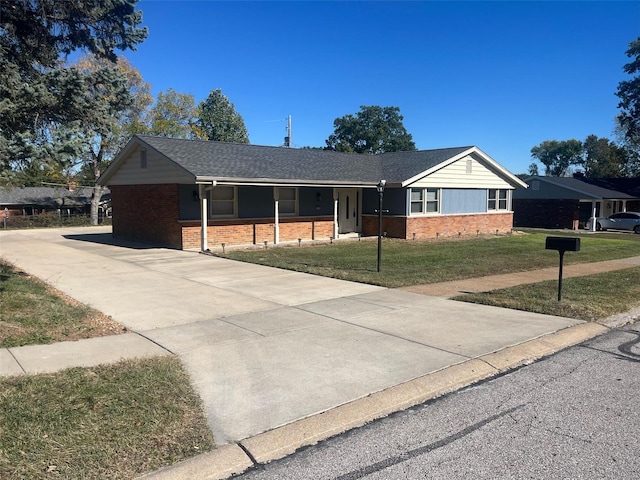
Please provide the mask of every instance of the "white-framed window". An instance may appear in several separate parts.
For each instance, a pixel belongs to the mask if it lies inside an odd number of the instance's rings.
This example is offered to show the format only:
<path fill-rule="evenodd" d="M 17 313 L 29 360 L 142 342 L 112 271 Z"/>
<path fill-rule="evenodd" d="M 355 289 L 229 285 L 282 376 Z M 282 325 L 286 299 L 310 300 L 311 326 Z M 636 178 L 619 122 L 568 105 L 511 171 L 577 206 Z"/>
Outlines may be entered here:
<path fill-rule="evenodd" d="M 412 188 L 410 194 L 410 213 L 413 215 L 438 213 L 440 210 L 440 206 L 439 202 L 440 194 L 439 189 L 433 188 Z"/>
<path fill-rule="evenodd" d="M 411 191 L 411 200 L 410 198 L 411 205 L 410 210 L 411 214 L 420 213 L 424 213 L 424 189 L 412 188 Z"/>
<path fill-rule="evenodd" d="M 278 196 L 279 200 L 278 204 L 279 210 L 279 214 L 285 216 L 294 216 L 297 214 L 298 198 L 298 189 L 295 187 L 279 187 L 279 194 Z"/>
<path fill-rule="evenodd" d="M 233 186 L 216 186 L 212 188 L 211 193 L 210 209 L 212 217 L 236 217 L 237 189 Z"/>
<path fill-rule="evenodd" d="M 509 191 L 505 189 L 488 189 L 488 199 L 487 210 L 490 211 L 504 210 L 508 210 L 509 206 Z"/>

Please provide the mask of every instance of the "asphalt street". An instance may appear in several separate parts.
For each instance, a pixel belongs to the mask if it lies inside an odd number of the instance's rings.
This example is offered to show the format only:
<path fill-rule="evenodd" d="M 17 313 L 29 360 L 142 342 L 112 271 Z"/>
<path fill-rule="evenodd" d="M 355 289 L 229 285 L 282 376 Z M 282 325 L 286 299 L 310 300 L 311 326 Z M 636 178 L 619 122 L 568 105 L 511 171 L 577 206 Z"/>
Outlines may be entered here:
<path fill-rule="evenodd" d="M 565 479 L 637 479 L 640 471 L 640 323 L 611 332 L 510 373 L 399 413 L 300 451 L 284 459 L 256 467 L 237 478 L 248 479 L 454 479 L 463 478 L 486 479 L 506 478 Z"/>

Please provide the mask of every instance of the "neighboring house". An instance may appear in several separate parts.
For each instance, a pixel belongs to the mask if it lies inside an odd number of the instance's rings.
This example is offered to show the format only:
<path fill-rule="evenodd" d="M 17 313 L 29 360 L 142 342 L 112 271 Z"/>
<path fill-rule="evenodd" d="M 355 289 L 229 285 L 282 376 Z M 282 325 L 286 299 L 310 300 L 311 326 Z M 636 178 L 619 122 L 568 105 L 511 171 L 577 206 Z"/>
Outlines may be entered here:
<path fill-rule="evenodd" d="M 76 187 L 72 185 L 66 187 L 27 187 L 21 186 L 0 188 L 0 214 L 11 216 L 22 215 L 20 216 L 35 215 L 47 212 L 57 212 L 65 215 L 84 214 L 90 213 L 90 205 L 93 192 L 91 187 Z M 110 191 L 106 188 L 99 203 L 104 215 L 108 216 L 110 208 Z"/>
<path fill-rule="evenodd" d="M 524 179 L 530 188 L 516 191 L 513 196 L 514 227 L 564 228 L 568 229 L 595 228 L 589 218 L 605 217 L 618 212 L 640 210 L 640 178 L 600 179 L 589 179 L 582 177 L 558 177 L 532 176 Z"/>
<path fill-rule="evenodd" d="M 375 236 L 378 230 L 378 182 L 385 180 L 383 229 L 389 237 L 408 239 L 511 232 L 512 226 L 511 194 L 515 188 L 525 188 L 525 184 L 476 147 L 466 147 L 366 155 L 207 141 L 134 136 L 98 181 L 110 188 L 112 195 L 113 237 L 163 245 L 180 249 L 219 247 L 223 244 L 232 245 L 276 243 L 299 240 L 339 238 L 350 235 Z"/>

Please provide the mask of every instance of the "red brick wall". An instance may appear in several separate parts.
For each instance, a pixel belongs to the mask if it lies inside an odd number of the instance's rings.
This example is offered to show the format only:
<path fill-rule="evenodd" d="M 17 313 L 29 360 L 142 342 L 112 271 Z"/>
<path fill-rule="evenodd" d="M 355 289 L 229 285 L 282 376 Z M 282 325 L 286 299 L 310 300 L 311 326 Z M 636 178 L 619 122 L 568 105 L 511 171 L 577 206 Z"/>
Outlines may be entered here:
<path fill-rule="evenodd" d="M 274 225 L 274 219 L 234 219 L 232 220 L 210 220 L 207 229 L 208 243 L 212 246 L 218 246 L 222 244 L 231 245 L 261 244 L 266 240 L 269 244 L 273 244 L 275 238 Z M 280 219 L 280 242 L 293 241 L 298 239 L 311 240 L 331 237 L 333 230 L 333 219 L 329 217 L 297 217 Z M 200 222 L 182 222 L 182 245 L 184 249 L 200 248 Z"/>
<path fill-rule="evenodd" d="M 309 239 L 311 240 L 323 238 L 327 239 L 333 235 L 333 219 L 313 219 L 297 218 L 295 219 L 283 219 L 280 223 L 280 241 L 294 241 L 298 239 Z"/>
<path fill-rule="evenodd" d="M 383 232 L 386 232 L 386 235 L 393 238 L 406 238 L 406 217 L 402 216 L 383 216 L 382 228 Z M 377 215 L 362 215 L 362 236 L 378 236 L 378 222 L 379 220 Z"/>
<path fill-rule="evenodd" d="M 513 223 L 513 215 L 510 211 L 506 213 L 451 215 L 415 217 L 394 216 L 383 217 L 383 232 L 387 232 L 387 236 L 395 238 L 413 239 L 415 233 L 415 239 L 443 237 L 450 237 L 462 235 L 493 234 L 497 233 L 505 234 L 511 232 Z M 374 215 L 365 215 L 363 219 L 363 235 L 368 236 L 375 236 L 378 232 L 378 217 Z"/>
<path fill-rule="evenodd" d="M 182 248 L 182 239 L 181 228 L 179 222 L 179 189 L 177 184 L 159 184 L 155 185 L 110 185 L 112 202 L 113 220 L 113 238 L 118 238 L 174 248 Z"/>

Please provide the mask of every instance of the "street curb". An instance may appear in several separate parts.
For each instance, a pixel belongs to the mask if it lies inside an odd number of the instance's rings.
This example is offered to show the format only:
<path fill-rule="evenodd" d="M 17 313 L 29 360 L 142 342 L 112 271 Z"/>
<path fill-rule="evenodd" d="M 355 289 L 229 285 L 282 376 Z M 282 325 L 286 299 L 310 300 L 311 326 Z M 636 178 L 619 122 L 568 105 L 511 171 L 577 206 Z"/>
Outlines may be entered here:
<path fill-rule="evenodd" d="M 609 331 L 609 328 L 597 323 L 581 323 L 535 339 L 482 356 L 480 359 L 495 367 L 500 373 L 531 363 L 536 360 L 595 337 Z"/>
<path fill-rule="evenodd" d="M 204 480 L 220 480 L 225 479 L 234 474 L 240 473 L 246 470 L 254 464 L 241 448 L 235 444 L 230 444 L 218 447 L 212 451 L 150 473 L 138 478 L 148 480 L 171 480 L 175 479 Z"/>
<path fill-rule="evenodd" d="M 315 415 L 310 416 L 240 441 L 236 444 L 222 446 L 213 451 L 151 473 L 139 478 L 149 480 L 178 479 L 196 479 L 217 480 L 241 473 L 256 464 L 267 463 L 284 457 L 303 447 L 312 445 L 396 412 L 415 406 L 524 365 L 595 337 L 609 331 L 609 327 L 596 323 L 582 323 L 510 347 L 439 370 Z"/>

